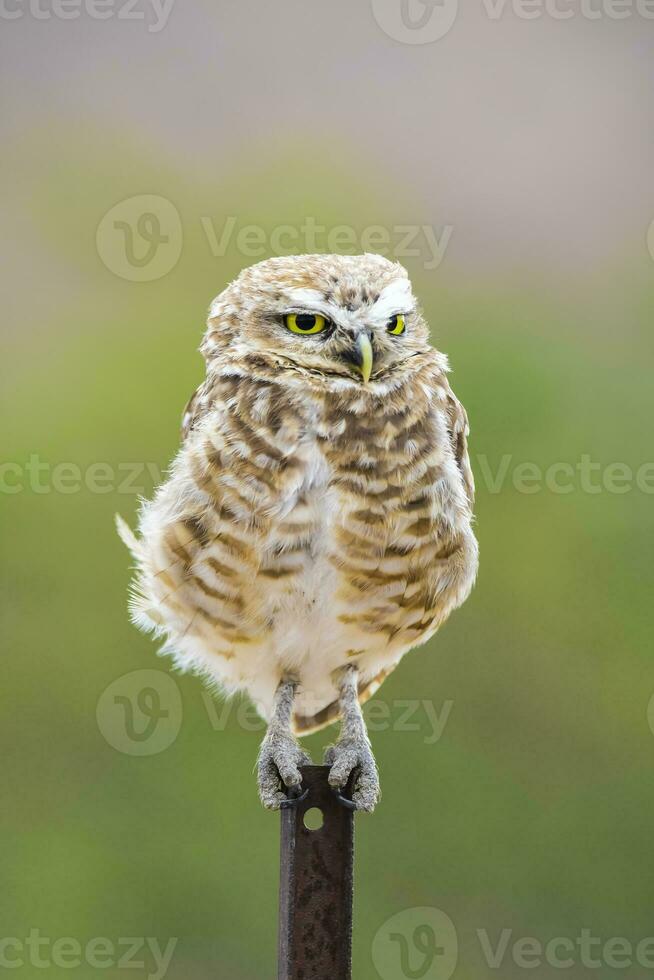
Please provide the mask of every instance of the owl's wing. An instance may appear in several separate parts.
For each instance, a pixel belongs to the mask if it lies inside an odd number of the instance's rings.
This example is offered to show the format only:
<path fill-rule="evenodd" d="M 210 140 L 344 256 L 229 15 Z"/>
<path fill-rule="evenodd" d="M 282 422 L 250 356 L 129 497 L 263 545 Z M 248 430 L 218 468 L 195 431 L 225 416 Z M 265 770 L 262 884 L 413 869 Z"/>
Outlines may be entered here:
<path fill-rule="evenodd" d="M 192 430 L 207 412 L 209 401 L 208 399 L 207 382 L 205 381 L 198 387 L 189 400 L 186 405 L 182 416 L 181 425 L 181 442 L 184 442 Z"/>
<path fill-rule="evenodd" d="M 448 420 L 448 425 L 452 447 L 462 476 L 467 496 L 471 506 L 474 502 L 475 490 L 474 478 L 470 464 L 468 449 L 469 424 L 467 414 L 463 406 L 454 394 L 446 380 L 446 405 Z"/>

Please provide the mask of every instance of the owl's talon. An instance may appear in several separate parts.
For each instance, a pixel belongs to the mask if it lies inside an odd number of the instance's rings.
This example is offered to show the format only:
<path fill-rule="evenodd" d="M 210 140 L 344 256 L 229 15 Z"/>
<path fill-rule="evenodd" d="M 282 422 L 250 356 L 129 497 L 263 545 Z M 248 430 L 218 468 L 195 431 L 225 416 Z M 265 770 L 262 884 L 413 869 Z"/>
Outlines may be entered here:
<path fill-rule="evenodd" d="M 342 795 L 340 791 L 337 789 L 332 788 L 331 790 L 332 794 L 340 805 L 347 809 L 355 811 L 358 809 L 357 805 L 350 799 Z"/>
<path fill-rule="evenodd" d="M 285 797 L 287 798 L 279 804 L 279 809 L 288 809 L 297 807 L 301 803 L 309 797 L 309 788 L 298 796 Z"/>

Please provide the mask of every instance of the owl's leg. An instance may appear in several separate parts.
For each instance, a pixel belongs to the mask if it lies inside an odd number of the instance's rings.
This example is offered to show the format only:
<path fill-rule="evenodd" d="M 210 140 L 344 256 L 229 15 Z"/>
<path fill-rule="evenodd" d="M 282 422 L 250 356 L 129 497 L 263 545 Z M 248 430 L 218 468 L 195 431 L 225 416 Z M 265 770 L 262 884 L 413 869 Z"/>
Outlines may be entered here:
<path fill-rule="evenodd" d="M 291 679 L 283 679 L 275 694 L 273 713 L 266 735 L 261 746 L 258 761 L 258 784 L 260 797 L 264 806 L 269 809 L 279 809 L 282 803 L 288 798 L 283 789 L 284 786 L 291 789 L 301 785 L 300 765 L 311 765 L 311 759 L 301 748 L 291 731 L 291 718 L 297 682 Z"/>
<path fill-rule="evenodd" d="M 339 699 L 342 717 L 341 731 L 337 743 L 326 750 L 325 764 L 330 765 L 329 783 L 333 788 L 344 789 L 350 777 L 354 773 L 352 799 L 358 809 L 372 813 L 381 796 L 378 772 L 358 698 L 358 670 L 351 665 L 342 672 L 339 685 Z"/>

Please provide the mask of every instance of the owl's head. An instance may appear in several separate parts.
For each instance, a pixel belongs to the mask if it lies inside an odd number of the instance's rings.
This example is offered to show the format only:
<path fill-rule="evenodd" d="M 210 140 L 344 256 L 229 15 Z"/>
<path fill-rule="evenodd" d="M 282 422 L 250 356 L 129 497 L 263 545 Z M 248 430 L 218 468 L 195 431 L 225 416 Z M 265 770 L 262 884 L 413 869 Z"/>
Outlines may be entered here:
<path fill-rule="evenodd" d="M 271 367 L 295 368 L 331 378 L 347 379 L 360 384 L 386 377 L 411 357 L 428 349 L 428 329 L 417 307 L 406 270 L 400 265 L 377 255 L 304 255 L 272 258 L 245 269 L 211 305 L 208 328 L 201 348 L 210 366 L 226 356 L 262 360 Z"/>

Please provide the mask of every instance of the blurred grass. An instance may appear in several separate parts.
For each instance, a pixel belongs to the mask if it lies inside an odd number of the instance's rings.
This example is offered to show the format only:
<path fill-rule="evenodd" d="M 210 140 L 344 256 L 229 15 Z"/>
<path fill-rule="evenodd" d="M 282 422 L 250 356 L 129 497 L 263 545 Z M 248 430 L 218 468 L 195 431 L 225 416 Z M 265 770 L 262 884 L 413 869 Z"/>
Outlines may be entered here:
<path fill-rule="evenodd" d="M 482 572 L 474 594 L 428 647 L 411 655 L 381 690 L 382 701 L 419 698 L 454 704 L 441 741 L 427 746 L 424 732 L 383 731 L 373 737 L 385 794 L 377 815 L 359 820 L 354 976 L 372 977 L 371 942 L 383 921 L 404 908 L 431 904 L 446 911 L 458 926 L 461 980 L 495 975 L 481 957 L 476 933 L 575 937 L 584 926 L 605 938 L 624 935 L 636 940 L 651 933 L 652 880 L 647 865 L 654 792 L 647 707 L 654 688 L 650 625 L 652 498 L 635 489 L 628 493 L 518 493 L 509 479 L 498 494 L 483 483 L 478 454 L 495 473 L 506 453 L 517 463 L 578 462 L 584 453 L 603 465 L 620 460 L 636 469 L 651 456 L 651 323 L 654 288 L 628 266 L 598 282 L 517 285 L 517 279 L 471 286 L 453 270 L 428 273 L 409 264 L 438 346 L 450 354 L 455 389 L 470 411 Z M 6 885 L 0 900 L 4 935 L 25 937 L 34 926 L 53 937 L 178 936 L 179 944 L 167 976 L 173 980 L 272 978 L 276 936 L 278 820 L 259 810 L 252 771 L 260 735 L 241 730 L 232 711 L 224 731 L 213 731 L 197 680 L 179 677 L 185 717 L 178 740 L 161 755 L 139 758 L 119 754 L 105 742 L 94 719 L 98 697 L 111 681 L 132 669 L 169 667 L 155 659 L 155 646 L 128 624 L 125 607 L 129 560 L 112 527 L 116 509 L 131 520 L 138 502 L 134 494 L 24 493 L 3 498 L 5 679 L 0 692 L 8 805 L 1 811 Z M 148 461 L 163 470 L 176 450 L 180 411 L 203 373 L 197 350 L 208 302 L 248 259 L 211 257 L 197 217 L 238 215 L 240 224 L 298 224 L 308 213 L 327 226 L 408 223 L 412 207 L 325 161 L 323 196 L 319 171 L 306 180 L 299 155 L 245 166 L 192 185 L 133 150 L 98 154 L 90 143 L 72 155 L 64 147 L 44 184 L 24 167 L 14 206 L 25 206 L 44 250 L 54 253 L 66 299 L 48 310 L 49 269 L 34 269 L 34 309 L 8 341 L 13 360 L 2 391 L 12 414 L 3 456 L 23 464 L 34 452 L 51 464 Z M 182 213 L 185 245 L 178 267 L 162 280 L 141 285 L 119 280 L 103 267 L 94 249 L 95 228 L 102 214 L 119 199 L 141 192 L 167 195 Z M 507 958 L 501 975 L 508 980 L 523 973 Z M 315 735 L 308 744 L 317 757 L 326 738 Z"/>

